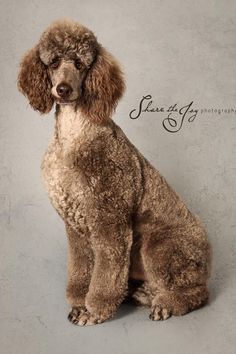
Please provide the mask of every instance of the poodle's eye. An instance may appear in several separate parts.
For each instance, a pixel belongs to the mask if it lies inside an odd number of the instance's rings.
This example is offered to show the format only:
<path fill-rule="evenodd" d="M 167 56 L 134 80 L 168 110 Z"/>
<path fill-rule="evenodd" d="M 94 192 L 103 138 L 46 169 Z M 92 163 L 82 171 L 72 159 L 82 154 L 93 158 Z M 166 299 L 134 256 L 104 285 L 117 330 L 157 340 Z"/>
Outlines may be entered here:
<path fill-rule="evenodd" d="M 59 58 L 55 58 L 50 65 L 51 68 L 53 69 L 57 69 L 59 66 L 60 62 Z"/>
<path fill-rule="evenodd" d="M 77 69 L 81 69 L 82 65 L 82 61 L 81 63 L 80 59 L 76 59 L 74 63 L 75 63 L 75 66 Z"/>

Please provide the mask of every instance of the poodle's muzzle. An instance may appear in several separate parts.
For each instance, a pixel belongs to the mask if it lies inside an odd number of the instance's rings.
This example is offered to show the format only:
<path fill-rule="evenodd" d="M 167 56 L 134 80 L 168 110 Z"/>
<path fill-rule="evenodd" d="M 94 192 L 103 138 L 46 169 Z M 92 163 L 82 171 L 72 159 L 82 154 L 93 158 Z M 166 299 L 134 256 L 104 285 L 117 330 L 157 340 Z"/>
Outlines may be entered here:
<path fill-rule="evenodd" d="M 49 73 L 52 85 L 51 91 L 53 96 L 54 96 L 56 101 L 60 104 L 69 104 L 75 102 L 80 97 L 82 84 L 84 78 L 86 73 L 85 70 L 78 69 L 75 65 L 74 61 L 70 60 L 62 60 L 54 66 L 49 67 Z"/>

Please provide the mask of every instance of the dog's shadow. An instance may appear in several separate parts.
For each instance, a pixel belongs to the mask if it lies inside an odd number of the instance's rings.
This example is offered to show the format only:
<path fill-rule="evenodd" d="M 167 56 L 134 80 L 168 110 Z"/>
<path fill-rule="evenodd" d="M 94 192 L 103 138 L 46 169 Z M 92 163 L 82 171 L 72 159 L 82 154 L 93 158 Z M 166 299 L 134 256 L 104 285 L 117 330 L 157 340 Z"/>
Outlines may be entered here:
<path fill-rule="evenodd" d="M 115 320 L 123 318 L 137 310 L 139 306 L 132 300 L 128 300 L 123 302 L 122 303 L 119 309 L 114 318 Z"/>

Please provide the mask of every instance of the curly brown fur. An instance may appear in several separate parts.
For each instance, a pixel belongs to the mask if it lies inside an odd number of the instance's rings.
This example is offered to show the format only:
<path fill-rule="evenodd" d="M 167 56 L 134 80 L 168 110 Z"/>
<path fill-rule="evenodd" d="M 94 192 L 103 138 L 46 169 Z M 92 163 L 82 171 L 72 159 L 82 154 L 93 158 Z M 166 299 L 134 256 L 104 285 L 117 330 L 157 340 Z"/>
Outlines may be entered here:
<path fill-rule="evenodd" d="M 182 315 L 203 305 L 208 299 L 207 283 L 210 273 L 210 246 L 204 229 L 198 217 L 192 214 L 181 199 L 168 184 L 164 178 L 142 155 L 130 142 L 123 132 L 110 118 L 124 89 L 123 75 L 116 61 L 98 42 L 90 30 L 76 23 L 61 21 L 52 25 L 43 34 L 37 46 L 22 61 L 18 80 L 19 88 L 28 98 L 33 107 L 43 113 L 48 111 L 52 105 L 52 96 L 56 103 L 56 122 L 54 135 L 42 162 L 42 172 L 51 202 L 66 224 L 69 246 L 67 298 L 72 307 L 68 317 L 71 322 L 80 325 L 89 325 L 103 322 L 115 314 L 121 302 L 131 295 L 138 303 L 151 307 L 151 320 L 167 319 L 170 315 Z M 66 99 L 57 89 L 62 83 L 70 86 Z"/>
<path fill-rule="evenodd" d="M 110 118 L 117 104 L 123 93 L 125 86 L 122 72 L 114 57 L 103 47 L 98 43 L 96 38 L 90 30 L 80 24 L 69 21 L 57 21 L 44 32 L 41 37 L 38 45 L 26 54 L 22 61 L 18 78 L 18 86 L 21 92 L 27 96 L 32 107 L 42 113 L 48 113 L 52 107 L 54 101 L 51 90 L 52 86 L 50 79 L 50 65 L 57 59 L 73 60 L 77 59 L 81 60 L 83 78 L 79 100 L 80 110 L 91 120 L 97 123 L 101 123 Z"/>
<path fill-rule="evenodd" d="M 82 96 L 82 100 L 80 108 L 82 113 L 88 116 L 95 122 L 102 122 L 107 119 L 111 118 L 111 116 L 117 104 L 123 93 L 124 89 L 124 82 L 122 78 L 122 73 L 118 65 L 113 57 L 103 48 L 102 48 L 97 56 L 96 61 L 92 68 L 89 72 L 84 84 L 84 95 Z"/>
<path fill-rule="evenodd" d="M 36 47 L 27 52 L 23 59 L 21 63 L 20 70 L 18 77 L 18 87 L 21 92 L 26 95 L 28 99 L 31 106 L 36 110 L 42 113 L 48 113 L 51 109 L 53 105 L 54 101 L 51 91 L 52 86 L 46 68 L 44 64 L 41 60 L 39 56 L 39 50 L 37 45 Z"/>

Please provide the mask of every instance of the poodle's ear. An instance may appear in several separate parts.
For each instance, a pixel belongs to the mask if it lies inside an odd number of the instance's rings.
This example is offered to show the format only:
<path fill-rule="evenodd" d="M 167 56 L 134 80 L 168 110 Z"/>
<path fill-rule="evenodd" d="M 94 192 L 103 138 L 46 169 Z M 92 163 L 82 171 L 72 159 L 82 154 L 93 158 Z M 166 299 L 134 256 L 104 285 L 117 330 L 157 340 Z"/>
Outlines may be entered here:
<path fill-rule="evenodd" d="M 91 120 L 96 123 L 101 123 L 110 118 L 115 109 L 119 99 L 121 98 L 124 91 L 125 85 L 122 73 L 118 64 L 111 54 L 108 51 L 101 47 L 95 61 L 92 65 L 83 84 L 83 90 L 81 106 L 81 111 Z"/>
<path fill-rule="evenodd" d="M 51 109 L 53 105 L 54 101 L 53 97 L 51 93 L 51 82 L 47 72 L 47 69 L 44 63 L 40 60 L 39 53 L 37 45 L 36 47 L 27 52 L 23 58 L 21 63 L 19 72 L 18 77 L 18 88 L 28 99 L 30 104 L 33 108 L 41 113 L 48 113 Z"/>

